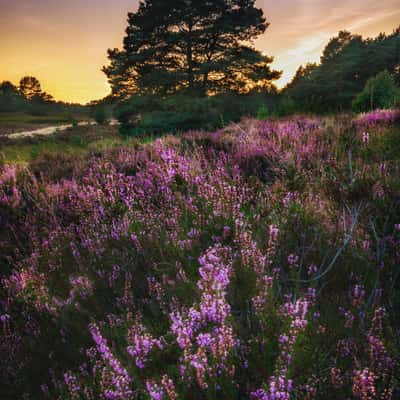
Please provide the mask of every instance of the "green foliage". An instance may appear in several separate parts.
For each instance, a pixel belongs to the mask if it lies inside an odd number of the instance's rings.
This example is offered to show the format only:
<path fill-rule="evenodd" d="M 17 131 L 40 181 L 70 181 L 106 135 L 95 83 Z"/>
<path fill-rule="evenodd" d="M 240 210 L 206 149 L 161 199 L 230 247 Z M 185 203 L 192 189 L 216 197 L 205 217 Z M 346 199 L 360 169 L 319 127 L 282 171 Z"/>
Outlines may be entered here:
<path fill-rule="evenodd" d="M 310 64 L 300 67 L 292 81 L 287 85 L 284 91 L 284 96 L 293 99 L 297 106 L 297 111 L 306 111 L 322 113 L 350 110 L 354 99 L 363 89 L 369 79 L 386 70 L 397 79 L 399 75 L 398 67 L 399 63 L 400 29 L 398 29 L 389 35 L 382 34 L 373 39 L 369 38 L 365 39 L 358 35 L 354 35 L 349 32 L 343 31 L 329 41 L 322 55 L 320 64 Z"/>
<path fill-rule="evenodd" d="M 293 114 L 298 110 L 303 109 L 294 101 L 292 97 L 286 96 L 282 96 L 279 102 L 278 109 L 278 115 L 283 116 Z"/>
<path fill-rule="evenodd" d="M 12 83 L 8 81 L 0 82 L 0 112 L 12 112 L 17 110 L 21 111 L 25 111 L 28 107 L 28 102 L 20 93 L 17 87 L 12 84 Z"/>
<path fill-rule="evenodd" d="M 20 113 L 2 113 L 0 116 L 0 124 L 14 123 L 33 124 L 58 124 L 72 122 L 74 117 L 69 114 L 54 114 L 46 116 L 35 116 L 30 114 Z"/>
<path fill-rule="evenodd" d="M 99 106 L 95 106 L 92 112 L 92 116 L 95 121 L 100 125 L 104 125 L 108 123 L 110 118 L 110 113 L 108 109 L 104 106 L 100 105 Z"/>
<path fill-rule="evenodd" d="M 367 81 L 366 85 L 363 91 L 357 95 L 352 104 L 354 111 L 368 111 L 376 109 L 388 109 L 397 105 L 400 104 L 400 89 L 396 85 L 391 75 L 385 70 Z"/>
<path fill-rule="evenodd" d="M 262 120 L 268 118 L 270 114 L 269 113 L 268 108 L 263 104 L 258 110 L 257 115 L 257 119 Z"/>
<path fill-rule="evenodd" d="M 181 131 L 189 129 L 212 128 L 218 126 L 220 119 L 217 109 L 213 105 L 213 100 L 205 98 L 191 98 L 182 95 L 162 99 L 152 96 L 135 97 L 125 104 L 117 114 L 122 124 L 122 132 L 128 136 L 142 135 L 148 133 L 158 134 L 177 131 Z"/>
<path fill-rule="evenodd" d="M 239 121 L 243 116 L 256 116 L 263 106 L 268 113 L 267 105 L 272 108 L 275 101 L 275 95 L 248 94 L 250 95 L 224 94 L 210 97 L 196 97 L 184 95 L 178 95 L 162 98 L 158 96 L 149 95 L 133 97 L 121 105 L 116 113 L 117 117 L 121 123 L 121 132 L 126 136 L 132 136 L 150 134 L 159 134 L 181 132 L 194 129 L 209 130 L 223 127 L 226 123 Z"/>

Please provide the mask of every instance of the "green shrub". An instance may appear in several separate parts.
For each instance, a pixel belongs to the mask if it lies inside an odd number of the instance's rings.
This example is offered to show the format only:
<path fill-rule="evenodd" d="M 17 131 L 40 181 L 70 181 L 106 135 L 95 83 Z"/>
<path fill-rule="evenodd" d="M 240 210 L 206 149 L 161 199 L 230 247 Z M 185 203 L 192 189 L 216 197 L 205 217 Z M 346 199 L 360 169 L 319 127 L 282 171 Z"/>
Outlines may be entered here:
<path fill-rule="evenodd" d="M 269 115 L 268 108 L 263 104 L 258 110 L 257 115 L 257 119 L 262 120 L 267 119 Z"/>
<path fill-rule="evenodd" d="M 287 96 L 283 96 L 279 102 L 278 113 L 279 116 L 284 116 L 288 115 L 293 114 L 300 111 L 304 111 L 302 106 L 301 108 L 291 97 Z"/>
<path fill-rule="evenodd" d="M 240 95 L 234 94 L 223 94 L 211 97 L 191 96 L 182 94 L 163 98 L 149 95 L 133 97 L 119 106 L 116 115 L 121 124 L 121 132 L 127 136 L 150 134 L 159 134 L 180 132 L 188 130 L 210 130 L 220 128 L 230 122 L 237 122 L 244 116 L 256 116 L 264 106 L 266 119 L 268 112 L 268 107 L 272 107 L 273 99 L 259 94 Z M 266 101 L 270 103 L 267 108 Z"/>
<path fill-rule="evenodd" d="M 396 85 L 394 80 L 386 69 L 374 77 L 368 80 L 363 90 L 354 100 L 352 104 L 354 111 L 368 111 L 376 109 L 386 109 L 394 107 L 400 103 L 400 89 Z"/>
<path fill-rule="evenodd" d="M 97 124 L 102 125 L 106 125 L 108 122 L 110 117 L 109 112 L 106 107 L 102 106 L 96 106 L 93 111 L 92 114 L 93 119 L 95 120 Z"/>

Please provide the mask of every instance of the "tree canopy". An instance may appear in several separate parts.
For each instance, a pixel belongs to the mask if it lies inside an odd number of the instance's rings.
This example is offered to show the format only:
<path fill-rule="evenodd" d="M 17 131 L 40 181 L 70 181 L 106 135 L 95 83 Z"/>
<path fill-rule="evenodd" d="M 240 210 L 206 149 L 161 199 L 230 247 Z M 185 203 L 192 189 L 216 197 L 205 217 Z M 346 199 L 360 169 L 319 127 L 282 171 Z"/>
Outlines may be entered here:
<path fill-rule="evenodd" d="M 332 111 L 350 108 L 353 100 L 363 89 L 368 80 L 383 70 L 387 70 L 398 83 L 400 79 L 400 28 L 389 35 L 382 34 L 375 38 L 364 39 L 360 36 L 342 30 L 336 37 L 332 38 L 324 49 L 320 64 L 311 64 L 299 68 L 294 78 L 285 89 L 285 96 L 289 97 L 305 109 L 312 111 Z"/>
<path fill-rule="evenodd" d="M 36 77 L 30 76 L 26 76 L 21 79 L 19 86 L 19 91 L 23 97 L 29 100 L 43 102 L 51 102 L 54 100 L 52 96 L 42 90 L 41 85 L 39 81 Z"/>
<path fill-rule="evenodd" d="M 13 84 L 9 81 L 4 81 L 0 83 L 0 95 L 5 96 L 18 96 L 19 94 L 18 88 Z"/>
<path fill-rule="evenodd" d="M 19 88 L 21 94 L 26 98 L 29 99 L 33 99 L 34 97 L 38 97 L 40 96 L 42 92 L 41 85 L 38 79 L 34 77 L 30 76 L 27 76 L 20 79 Z"/>
<path fill-rule="evenodd" d="M 386 69 L 368 80 L 363 91 L 357 95 L 353 102 L 353 109 L 356 111 L 368 111 L 376 109 L 388 109 L 400 105 L 400 88 L 397 87 L 393 78 Z"/>
<path fill-rule="evenodd" d="M 37 115 L 43 115 L 55 112 L 80 112 L 83 106 L 76 104 L 72 104 L 54 100 L 53 96 L 43 91 L 40 81 L 36 77 L 30 76 L 24 76 L 19 82 L 18 87 L 9 81 L 0 82 L 0 112 L 24 112 Z"/>
<path fill-rule="evenodd" d="M 155 94 L 168 95 L 183 91 L 189 91 L 204 94 L 212 94 L 230 92 L 245 93 L 251 90 L 270 90 L 273 80 L 280 77 L 281 72 L 270 69 L 272 58 L 263 54 L 253 47 L 253 40 L 266 31 L 268 26 L 262 10 L 255 7 L 255 0 L 206 0 L 202 1 L 186 0 L 142 0 L 136 12 L 128 14 L 128 24 L 122 50 L 114 49 L 108 52 L 110 64 L 103 69 L 108 78 L 115 96 L 126 97 L 133 94 Z"/>

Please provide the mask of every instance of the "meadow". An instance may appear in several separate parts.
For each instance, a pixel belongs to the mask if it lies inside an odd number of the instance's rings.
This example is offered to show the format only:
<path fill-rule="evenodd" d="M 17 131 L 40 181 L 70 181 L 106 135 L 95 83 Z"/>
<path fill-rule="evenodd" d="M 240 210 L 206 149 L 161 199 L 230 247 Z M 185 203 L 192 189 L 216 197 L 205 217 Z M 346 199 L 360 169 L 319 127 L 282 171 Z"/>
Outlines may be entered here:
<path fill-rule="evenodd" d="M 124 141 L 102 127 L 79 128 L 79 136 L 66 132 L 37 142 L 3 143 L 0 170 L 0 375 L 2 399 L 220 400 L 225 399 L 271 400 L 308 399 L 399 399 L 400 294 L 400 110 L 376 111 L 366 114 L 328 117 L 294 116 L 272 120 L 244 119 L 214 132 L 190 131 L 179 135 Z"/>

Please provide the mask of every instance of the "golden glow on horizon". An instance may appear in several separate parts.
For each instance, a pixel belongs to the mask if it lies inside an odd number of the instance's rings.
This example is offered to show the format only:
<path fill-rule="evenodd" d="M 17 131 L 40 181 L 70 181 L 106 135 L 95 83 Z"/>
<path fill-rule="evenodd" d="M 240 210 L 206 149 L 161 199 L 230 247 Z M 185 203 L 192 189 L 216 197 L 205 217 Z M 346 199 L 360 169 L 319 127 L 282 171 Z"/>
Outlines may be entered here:
<path fill-rule="evenodd" d="M 36 65 L 32 68 L 20 68 L 20 60 L 18 60 L 14 66 L 11 62 L 6 71 L 13 71 L 11 72 L 3 72 L 0 68 L 0 81 L 9 80 L 18 86 L 19 81 L 22 76 L 34 76 L 38 78 L 41 83 L 43 90 L 50 94 L 57 100 L 61 100 L 71 102 L 86 103 L 94 99 L 99 99 L 109 94 L 110 90 L 106 77 L 100 70 L 103 61 L 97 64 L 83 64 L 83 60 L 73 65 L 65 63 L 53 63 Z M 30 61 L 26 60 L 22 64 L 29 65 Z"/>
<path fill-rule="evenodd" d="M 283 70 L 283 75 L 276 85 L 280 88 L 284 87 L 292 78 L 300 65 L 304 65 L 309 62 L 319 62 L 323 50 L 328 41 L 341 30 L 347 30 L 355 34 L 360 34 L 364 37 L 374 37 L 383 32 L 389 34 L 399 26 L 400 16 L 399 0 L 381 0 L 379 4 L 373 0 L 365 0 L 359 1 L 353 0 L 351 4 L 346 0 L 335 0 L 335 6 L 328 5 L 323 6 L 324 0 L 300 0 L 291 2 L 293 9 L 289 15 L 276 4 L 269 0 L 261 0 L 259 1 L 265 9 L 274 5 L 278 26 L 272 19 L 266 34 L 256 42 L 257 47 L 274 56 L 275 60 L 273 65 L 276 69 Z M 280 0 L 280 3 L 290 3 L 290 0 Z M 278 25 L 286 19 L 284 27 Z"/>
<path fill-rule="evenodd" d="M 105 76 L 101 71 L 101 67 L 107 63 L 106 50 L 110 47 L 120 47 L 126 23 L 126 13 L 135 8 L 135 0 L 97 0 L 94 4 L 89 0 L 84 3 L 77 0 L 70 0 L 69 4 L 57 5 L 50 1 L 43 10 L 36 10 L 35 5 L 40 4 L 44 7 L 45 0 L 36 3 L 29 0 L 21 0 L 9 5 L 0 5 L 0 81 L 9 80 L 17 84 L 22 76 L 31 75 L 35 76 L 40 80 L 43 90 L 51 94 L 58 100 L 84 103 L 107 96 L 110 90 Z M 309 62 L 318 62 L 323 48 L 329 39 L 339 31 L 345 29 L 367 36 L 374 36 L 381 32 L 390 33 L 399 23 L 400 11 L 397 0 L 382 0 L 378 5 L 371 0 L 353 0 L 351 5 L 345 0 L 336 0 L 333 7 L 328 0 L 282 0 L 278 3 L 272 0 L 258 0 L 258 5 L 264 8 L 268 21 L 272 22 L 264 36 L 256 41 L 256 47 L 275 57 L 274 67 L 285 72 L 277 85 L 282 88 L 292 77 L 300 65 Z M 93 15 L 93 7 L 97 8 Z M 58 21 L 52 25 L 50 21 Z"/>

